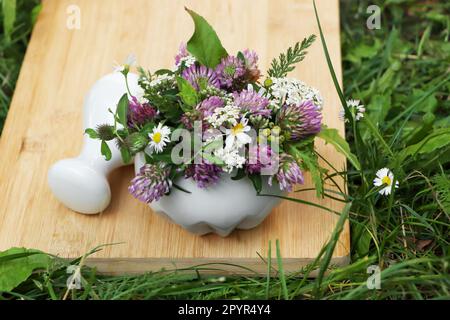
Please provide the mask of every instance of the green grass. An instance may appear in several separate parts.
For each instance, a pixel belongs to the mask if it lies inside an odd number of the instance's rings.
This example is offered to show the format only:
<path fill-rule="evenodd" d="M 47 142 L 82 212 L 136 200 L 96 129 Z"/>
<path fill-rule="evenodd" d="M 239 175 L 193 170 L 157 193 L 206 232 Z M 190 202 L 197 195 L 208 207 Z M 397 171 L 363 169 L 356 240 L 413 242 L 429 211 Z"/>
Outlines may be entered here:
<path fill-rule="evenodd" d="M 273 256 L 268 269 L 274 277 L 249 278 L 243 277 L 212 277 L 202 274 L 205 269 L 220 268 L 220 264 L 194 268 L 197 272 L 186 274 L 181 270 L 150 273 L 137 276 L 99 276 L 94 269 L 82 266 L 83 290 L 66 291 L 67 265 L 80 263 L 80 259 L 70 262 L 54 258 L 46 268 L 34 272 L 21 284 L 9 292 L 0 294 L 0 299 L 60 299 L 65 297 L 76 299 L 277 299 L 450 299 L 449 241 L 450 207 L 450 97 L 450 4 L 443 1 L 391 1 L 343 1 L 341 5 L 342 41 L 345 99 L 352 98 L 361 99 L 368 110 L 362 121 L 347 123 L 347 139 L 362 168 L 356 170 L 349 162 L 348 172 L 329 172 L 328 181 L 339 175 L 346 175 L 350 195 L 334 194 L 348 203 L 331 238 L 314 263 L 293 274 L 284 274 L 277 244 L 268 253 Z M 2 111 L 6 112 L 31 28 L 29 14 L 18 14 L 16 25 L 22 25 L 12 36 L 12 44 L 0 39 L 1 101 Z M 330 256 L 346 218 L 350 220 L 352 240 L 351 262 L 348 266 L 336 268 L 330 265 Z M 381 197 L 371 183 L 376 171 L 383 167 L 391 168 L 400 185 L 390 197 Z M 380 30 L 369 30 L 365 27 L 367 18 L 366 7 L 374 2 L 380 4 L 382 23 Z M 381 289 L 369 290 L 365 284 L 368 277 L 367 268 L 371 265 L 379 266 L 381 273 Z M 319 268 L 319 278 L 308 278 L 311 271 Z M 8 261 L 0 256 L 0 267 Z"/>

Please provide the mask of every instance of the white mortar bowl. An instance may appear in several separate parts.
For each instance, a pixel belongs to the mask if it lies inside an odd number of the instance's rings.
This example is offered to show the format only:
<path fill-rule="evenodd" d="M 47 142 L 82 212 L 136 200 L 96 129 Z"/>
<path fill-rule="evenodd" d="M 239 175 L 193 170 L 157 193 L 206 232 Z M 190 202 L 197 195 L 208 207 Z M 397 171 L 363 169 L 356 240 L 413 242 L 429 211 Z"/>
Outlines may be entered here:
<path fill-rule="evenodd" d="M 218 183 L 205 189 L 200 189 L 192 179 L 180 178 L 173 183 L 192 193 L 190 194 L 172 187 L 170 194 L 163 197 L 158 201 L 149 204 L 153 211 L 169 219 L 192 233 L 201 235 L 213 232 L 224 237 L 228 235 L 235 229 L 251 229 L 260 224 L 280 201 L 280 197 L 258 196 L 250 180 L 246 177 L 236 181 L 231 179 L 231 175 L 223 173 Z M 267 185 L 267 177 L 263 176 L 263 185 L 262 194 L 282 195 L 278 184 L 274 182 L 272 186 Z M 138 173 L 140 168 L 145 164 L 145 155 L 141 153 L 135 156 L 135 172 Z"/>

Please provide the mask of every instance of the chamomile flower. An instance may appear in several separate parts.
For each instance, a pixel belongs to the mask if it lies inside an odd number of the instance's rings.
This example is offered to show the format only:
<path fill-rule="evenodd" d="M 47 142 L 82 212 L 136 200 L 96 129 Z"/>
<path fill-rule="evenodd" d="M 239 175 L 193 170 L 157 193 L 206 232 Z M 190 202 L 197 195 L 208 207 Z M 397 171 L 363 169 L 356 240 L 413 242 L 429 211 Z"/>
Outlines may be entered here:
<path fill-rule="evenodd" d="M 351 111 L 351 112 L 355 114 L 355 120 L 358 121 L 362 118 L 364 117 L 365 109 L 364 105 L 360 105 L 360 101 L 358 100 L 351 99 L 347 101 L 347 105 Z M 339 113 L 339 118 L 341 121 L 348 122 L 348 119 L 345 118 L 345 111 L 342 107 Z"/>
<path fill-rule="evenodd" d="M 247 125 L 249 120 L 243 117 L 239 122 L 230 129 L 226 129 L 224 130 L 227 137 L 225 143 L 225 149 L 230 150 L 236 143 L 238 147 L 246 144 L 251 143 L 252 139 L 247 133 L 252 129 Z"/>
<path fill-rule="evenodd" d="M 382 168 L 376 172 L 376 177 L 373 181 L 375 187 L 376 185 L 377 187 L 385 185 L 385 187 L 378 192 L 382 195 L 389 195 L 392 191 L 392 187 L 394 179 L 394 176 L 390 169 L 386 168 Z M 397 180 L 394 187 L 398 188 L 399 183 Z"/>
<path fill-rule="evenodd" d="M 128 72 L 130 68 L 131 67 L 135 65 L 137 60 L 135 55 L 133 54 L 129 54 L 123 64 L 121 65 L 117 63 L 115 64 L 114 68 L 114 72 L 128 73 Z"/>
<path fill-rule="evenodd" d="M 151 153 L 155 152 L 157 153 L 161 153 L 166 145 L 170 142 L 170 138 L 169 136 L 171 132 L 170 128 L 166 126 L 164 126 L 160 122 L 157 127 L 153 128 L 153 131 L 149 134 L 150 142 L 148 148 L 149 146 L 149 152 Z"/>

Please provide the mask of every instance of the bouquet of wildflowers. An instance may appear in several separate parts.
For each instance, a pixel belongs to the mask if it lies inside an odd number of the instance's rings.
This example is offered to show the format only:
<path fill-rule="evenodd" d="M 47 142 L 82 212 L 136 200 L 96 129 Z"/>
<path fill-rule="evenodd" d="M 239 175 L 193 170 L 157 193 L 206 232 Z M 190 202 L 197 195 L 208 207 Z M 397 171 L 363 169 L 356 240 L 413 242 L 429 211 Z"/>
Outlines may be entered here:
<path fill-rule="evenodd" d="M 188 43 L 181 45 L 172 69 L 163 69 L 152 73 L 141 68 L 139 81 L 140 93 L 133 95 L 129 92 L 121 98 L 114 113 L 115 123 L 85 130 L 92 138 L 101 139 L 101 151 L 107 160 L 112 156 L 107 141 L 114 140 L 120 150 L 124 163 L 130 162 L 135 154 L 144 153 L 146 163 L 132 181 L 129 190 L 136 198 L 147 203 L 158 200 L 175 188 L 188 192 L 176 184 L 177 178 L 192 179 L 199 188 L 210 188 L 224 179 L 250 179 L 259 194 L 264 183 L 271 185 L 276 183 L 282 191 L 291 192 L 294 185 L 304 183 L 304 171 L 309 171 L 320 194 L 324 170 L 319 167 L 314 147 L 314 138 L 321 130 L 323 100 L 318 91 L 301 81 L 286 77 L 305 56 L 306 50 L 315 40 L 314 34 L 292 47 L 273 61 L 265 76 L 258 67 L 258 56 L 256 52 L 246 49 L 231 55 L 223 47 L 216 33 L 203 17 L 187 9 L 195 23 L 195 31 Z M 117 69 L 127 78 L 132 63 L 129 61 Z"/>

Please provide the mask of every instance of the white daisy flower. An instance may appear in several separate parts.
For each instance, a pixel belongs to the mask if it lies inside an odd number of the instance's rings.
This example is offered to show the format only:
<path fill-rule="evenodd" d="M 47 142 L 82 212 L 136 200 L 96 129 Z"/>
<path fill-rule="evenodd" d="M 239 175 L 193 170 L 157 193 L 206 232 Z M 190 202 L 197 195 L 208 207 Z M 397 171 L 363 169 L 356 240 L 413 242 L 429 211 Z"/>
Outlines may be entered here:
<path fill-rule="evenodd" d="M 394 176 L 390 169 L 386 168 L 382 168 L 376 172 L 376 177 L 373 181 L 375 187 L 376 185 L 377 187 L 385 185 L 385 187 L 378 192 L 382 195 L 389 195 L 392 191 L 392 187 L 394 179 Z M 398 180 L 397 182 L 396 180 L 395 187 L 398 188 L 399 184 Z"/>
<path fill-rule="evenodd" d="M 116 62 L 114 68 L 114 72 L 122 72 L 122 73 L 129 70 L 130 68 L 131 67 L 135 65 L 137 60 L 135 55 L 133 54 L 129 54 L 126 59 L 122 65 Z"/>
<path fill-rule="evenodd" d="M 243 117 L 239 122 L 230 129 L 226 129 L 224 130 L 227 137 L 225 143 L 225 149 L 230 150 L 236 143 L 238 147 L 252 142 L 251 137 L 245 132 L 249 132 L 251 129 L 251 127 L 247 125 L 249 120 Z"/>
<path fill-rule="evenodd" d="M 351 111 L 351 112 L 355 114 L 355 120 L 358 121 L 365 116 L 364 115 L 364 114 L 366 110 L 364 106 L 365 105 L 360 105 L 360 100 L 349 99 L 351 100 L 347 100 L 347 105 Z M 342 121 L 348 122 L 348 119 L 345 118 L 345 111 L 342 107 L 339 113 L 339 119 Z"/>
<path fill-rule="evenodd" d="M 171 130 L 167 126 L 163 126 L 160 122 L 157 127 L 153 128 L 153 132 L 149 134 L 150 142 L 148 146 L 148 153 L 154 153 L 152 152 L 160 153 L 162 152 L 164 148 L 170 141 L 169 134 L 170 136 Z"/>

